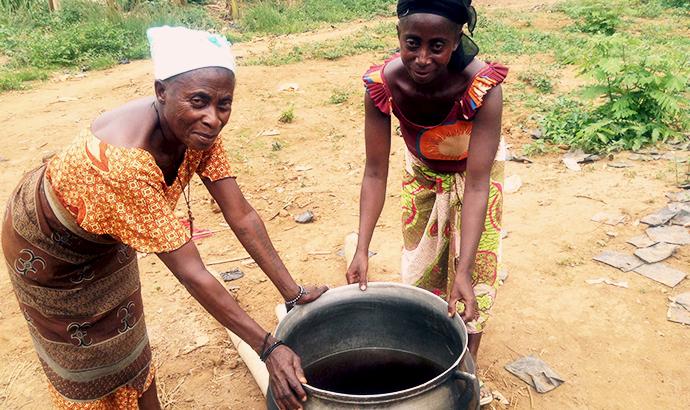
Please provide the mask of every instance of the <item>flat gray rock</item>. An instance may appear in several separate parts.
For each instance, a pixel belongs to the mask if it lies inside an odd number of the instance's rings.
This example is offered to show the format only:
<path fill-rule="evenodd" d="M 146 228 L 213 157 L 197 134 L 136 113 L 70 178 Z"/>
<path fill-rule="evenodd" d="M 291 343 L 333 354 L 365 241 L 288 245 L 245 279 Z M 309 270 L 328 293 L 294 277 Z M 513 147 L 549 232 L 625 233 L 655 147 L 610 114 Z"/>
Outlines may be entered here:
<path fill-rule="evenodd" d="M 545 393 L 554 389 L 564 383 L 564 379 L 553 370 L 550 366 L 540 359 L 532 356 L 526 356 L 520 358 L 513 362 L 506 365 L 505 369 L 536 389 L 540 393 Z"/>
<path fill-rule="evenodd" d="M 674 287 L 679 283 L 687 276 L 686 273 L 674 269 L 663 263 L 653 263 L 655 264 L 643 265 L 634 269 L 634 272 L 656 281 L 670 287 Z"/>
<path fill-rule="evenodd" d="M 608 168 L 609 167 L 616 168 L 625 168 L 632 167 L 633 165 L 628 163 L 622 162 L 611 162 L 607 163 Z"/>
<path fill-rule="evenodd" d="M 641 235 L 628 239 L 627 243 L 634 245 L 637 248 L 646 248 L 651 246 L 657 243 L 649 238 L 646 234 Z"/>
<path fill-rule="evenodd" d="M 690 211 L 686 210 L 687 209 L 682 209 L 678 214 L 671 219 L 671 222 L 673 225 L 677 225 L 681 226 L 686 227 L 690 226 Z"/>
<path fill-rule="evenodd" d="M 651 226 L 657 226 L 665 224 L 678 214 L 680 210 L 677 206 L 672 208 L 668 206 L 657 211 L 642 218 L 640 221 L 641 222 Z"/>
<path fill-rule="evenodd" d="M 690 325 L 690 292 L 686 292 L 675 297 L 671 298 L 667 315 L 667 320 L 683 324 Z"/>
<path fill-rule="evenodd" d="M 630 271 L 644 264 L 644 262 L 636 256 L 614 251 L 606 250 L 592 258 L 595 260 L 617 268 L 624 272 Z"/>
<path fill-rule="evenodd" d="M 647 263 L 654 263 L 659 262 L 673 255 L 673 254 L 679 246 L 671 244 L 661 242 L 649 247 L 635 250 L 634 254 L 641 259 Z"/>
<path fill-rule="evenodd" d="M 613 226 L 617 225 L 624 222 L 627 217 L 623 214 L 615 212 L 600 212 L 592 216 L 591 220 L 595 222 L 607 224 Z"/>
<path fill-rule="evenodd" d="M 676 202 L 690 202 L 690 191 L 686 190 L 685 190 L 678 192 L 666 193 L 666 197 L 670 200 Z"/>
<path fill-rule="evenodd" d="M 670 298 L 672 302 L 676 303 L 680 305 L 686 309 L 690 311 L 690 292 L 685 292 L 674 297 Z"/>
<path fill-rule="evenodd" d="M 690 234 L 687 229 L 681 226 L 660 226 L 658 227 L 652 227 L 647 229 L 646 232 L 650 239 L 657 242 L 664 242 L 673 244 L 684 245 L 690 244 Z"/>

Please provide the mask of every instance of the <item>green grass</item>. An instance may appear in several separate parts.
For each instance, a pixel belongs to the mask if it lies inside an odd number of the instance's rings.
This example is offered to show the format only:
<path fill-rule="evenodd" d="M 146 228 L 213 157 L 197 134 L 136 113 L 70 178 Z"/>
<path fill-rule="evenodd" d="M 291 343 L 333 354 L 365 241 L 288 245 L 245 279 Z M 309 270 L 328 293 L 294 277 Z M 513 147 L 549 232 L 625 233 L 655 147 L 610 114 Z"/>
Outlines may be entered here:
<path fill-rule="evenodd" d="M 363 29 L 343 38 L 314 42 L 288 48 L 276 48 L 259 56 L 243 60 L 242 65 L 261 65 L 276 66 L 300 62 L 307 60 L 336 60 L 343 57 L 375 51 L 387 51 L 387 55 L 393 52 L 397 44 L 397 38 L 393 35 L 385 35 L 377 34 L 388 24 L 382 24 L 370 29 Z"/>
<path fill-rule="evenodd" d="M 336 105 L 344 103 L 348 101 L 350 97 L 351 93 L 349 90 L 333 90 L 331 95 L 328 100 L 329 103 L 332 104 Z"/>
<path fill-rule="evenodd" d="M 46 80 L 48 77 L 48 73 L 44 70 L 33 68 L 26 68 L 22 69 L 7 70 L 7 69 L 0 70 L 0 91 L 5 91 L 22 89 L 26 88 L 26 83 L 31 81 L 42 80 Z"/>
<path fill-rule="evenodd" d="M 151 2 L 135 4 L 129 12 L 114 12 L 101 4 L 85 0 L 67 0 L 62 3 L 62 9 L 55 13 L 48 12 L 47 3 L 30 0 L 22 3 L 12 5 L 0 3 L 0 52 L 10 60 L 0 69 L 3 89 L 23 88 L 23 82 L 47 78 L 48 73 L 60 69 L 94 70 L 110 67 L 122 60 L 142 59 L 148 57 L 148 47 L 145 32 L 148 27 L 165 24 L 174 25 L 185 25 L 193 28 L 214 29 L 219 27 L 219 23 L 214 20 L 200 6 L 175 7 L 166 2 Z"/>
<path fill-rule="evenodd" d="M 335 23 L 376 16 L 393 16 L 396 0 L 305 0 L 288 3 L 282 0 L 256 0 L 247 2 L 241 10 L 242 15 L 239 22 L 239 26 L 242 31 L 260 34 L 287 34 L 307 31 L 329 23 Z"/>

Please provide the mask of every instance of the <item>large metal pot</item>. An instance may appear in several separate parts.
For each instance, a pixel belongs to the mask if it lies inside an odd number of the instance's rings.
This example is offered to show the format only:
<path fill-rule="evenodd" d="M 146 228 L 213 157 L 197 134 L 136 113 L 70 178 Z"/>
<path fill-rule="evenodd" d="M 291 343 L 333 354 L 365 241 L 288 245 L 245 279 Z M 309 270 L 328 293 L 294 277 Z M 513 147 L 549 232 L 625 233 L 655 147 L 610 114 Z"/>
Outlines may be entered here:
<path fill-rule="evenodd" d="M 301 357 L 304 369 L 326 358 L 346 352 L 380 349 L 410 353 L 435 363 L 439 366 L 441 373 L 427 381 L 406 389 L 379 394 L 348 394 L 325 390 L 310 384 L 304 386 L 309 398 L 304 405 L 305 410 L 328 409 L 361 409 L 365 408 L 445 410 L 450 409 L 479 409 L 479 389 L 471 356 L 467 351 L 467 330 L 460 317 L 448 318 L 446 301 L 429 292 L 415 287 L 393 283 L 371 282 L 365 292 L 352 285 L 331 289 L 315 302 L 294 308 L 279 325 L 276 334 Z M 278 409 L 268 389 L 267 405 L 269 409 Z M 358 356 L 356 352 L 349 357 L 354 357 L 353 363 Z"/>

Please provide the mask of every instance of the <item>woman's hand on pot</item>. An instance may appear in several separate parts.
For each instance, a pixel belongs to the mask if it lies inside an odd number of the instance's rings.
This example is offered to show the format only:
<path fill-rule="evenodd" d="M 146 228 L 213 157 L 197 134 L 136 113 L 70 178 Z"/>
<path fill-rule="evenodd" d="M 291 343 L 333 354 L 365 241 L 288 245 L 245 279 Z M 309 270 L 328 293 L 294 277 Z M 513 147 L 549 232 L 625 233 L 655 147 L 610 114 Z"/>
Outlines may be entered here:
<path fill-rule="evenodd" d="M 367 286 L 368 257 L 368 252 L 356 252 L 350 264 L 346 273 L 346 279 L 348 284 L 359 283 L 359 286 L 362 291 L 366 290 Z"/>
<path fill-rule="evenodd" d="M 477 301 L 471 281 L 471 275 L 466 273 L 458 273 L 455 278 L 453 287 L 448 298 L 448 313 L 450 318 L 457 313 L 457 302 L 462 301 L 465 307 L 463 312 L 460 314 L 463 321 L 468 322 L 475 320 L 479 317 L 479 311 Z"/>
<path fill-rule="evenodd" d="M 291 410 L 304 408 L 301 403 L 307 400 L 307 396 L 302 384 L 307 382 L 302 369 L 300 359 L 288 346 L 282 345 L 273 350 L 265 361 L 269 375 L 271 389 L 277 405 L 282 410 Z"/>
<path fill-rule="evenodd" d="M 304 286 L 304 294 L 296 303 L 296 305 L 303 305 L 312 302 L 320 297 L 324 293 L 330 288 L 325 285 L 320 286 Z"/>

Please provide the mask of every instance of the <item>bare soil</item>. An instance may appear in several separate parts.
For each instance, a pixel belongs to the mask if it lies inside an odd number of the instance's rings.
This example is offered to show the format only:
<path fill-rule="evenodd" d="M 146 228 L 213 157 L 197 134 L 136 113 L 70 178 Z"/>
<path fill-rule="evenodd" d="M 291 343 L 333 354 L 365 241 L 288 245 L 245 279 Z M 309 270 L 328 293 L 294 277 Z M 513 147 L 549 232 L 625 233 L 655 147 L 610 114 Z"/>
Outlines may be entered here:
<path fill-rule="evenodd" d="M 565 408 L 686 408 L 690 406 L 688 351 L 690 328 L 666 321 L 667 297 L 690 290 L 690 279 L 672 290 L 633 273 L 624 273 L 592 261 L 592 256 L 605 248 L 633 251 L 624 241 L 644 231 L 637 220 L 667 203 L 664 193 L 675 190 L 676 167 L 672 161 L 629 162 L 634 166 L 623 170 L 607 167 L 608 158 L 575 172 L 565 169 L 558 154 L 537 157 L 533 164 L 508 163 L 506 176 L 519 175 L 524 183 L 517 193 L 506 195 L 504 258 L 509 277 L 502 286 L 480 352 L 480 374 L 491 388 L 500 390 L 514 408 L 560 409 Z M 357 228 L 359 187 L 364 158 L 361 74 L 372 64 L 382 61 L 380 55 L 368 54 L 331 61 L 313 61 L 278 67 L 240 67 L 233 116 L 222 134 L 244 193 L 262 216 L 276 246 L 296 280 L 306 283 L 344 284 L 345 261 L 335 253 L 342 248 L 344 236 Z M 147 322 L 157 364 L 160 396 L 165 408 L 228 409 L 264 409 L 263 397 L 223 330 L 193 299 L 154 255 L 140 259 Z M 0 195 L 2 207 L 23 172 L 39 165 L 43 157 L 70 142 L 97 114 L 132 99 L 153 93 L 150 61 L 139 61 L 79 77 L 60 76 L 31 90 L 0 95 L 0 120 L 6 127 L 0 138 Z M 0 408 L 51 408 L 44 377 L 6 275 L 0 281 Z M 401 241 L 398 204 L 403 142 L 394 138 L 387 203 L 372 241 L 371 280 L 398 280 Z M 242 307 L 266 328 L 275 328 L 274 307 L 281 297 L 257 267 L 238 262 L 212 266 L 217 272 L 239 267 L 247 276 L 229 284 Z M 191 202 L 199 226 L 219 231 L 197 243 L 204 260 L 210 262 L 246 254 L 230 230 L 224 229 L 200 181 L 194 183 Z M 504 370 L 502 366 L 523 355 L 535 355 L 548 362 L 567 382 L 550 393 L 540 395 Z M 528 115 L 518 103 L 505 104 L 503 134 L 516 152 L 529 138 L 522 126 Z M 599 211 L 620 211 L 629 216 L 624 224 L 613 227 L 592 222 L 589 218 Z M 689 270 L 690 247 L 683 247 L 667 262 L 675 268 Z M 530 68 L 530 61 L 517 61 L 504 86 L 504 95 L 509 95 L 520 71 Z M 586 284 L 585 279 L 608 277 L 629 282 L 629 288 Z M 317 216 L 314 224 L 296 225 L 292 216 L 309 209 Z M 327 102 L 334 90 L 351 93 L 346 103 L 335 105 Z M 296 118 L 290 125 L 278 122 L 280 113 L 292 105 Z M 508 8 L 535 7 L 545 2 L 510 0 Z M 282 83 L 299 83 L 298 91 L 278 91 Z M 558 80 L 570 89 L 572 73 L 564 72 Z M 247 55 L 253 44 L 238 44 L 237 53 Z M 193 344 L 206 338 L 209 342 L 185 354 Z M 625 160 L 630 154 L 621 152 L 613 160 Z M 280 135 L 264 136 L 265 130 L 277 130 Z M 688 152 L 676 154 L 687 159 Z"/>

